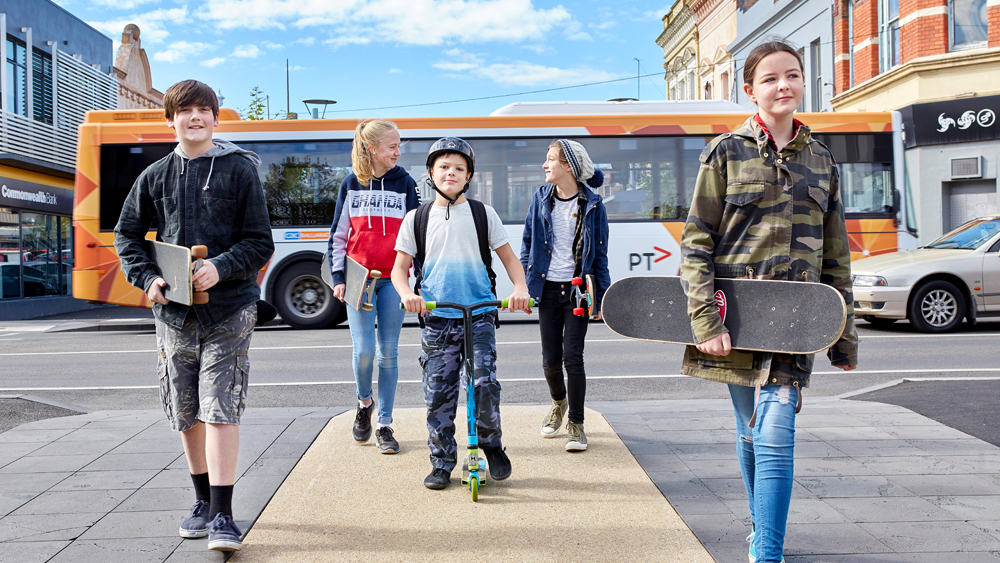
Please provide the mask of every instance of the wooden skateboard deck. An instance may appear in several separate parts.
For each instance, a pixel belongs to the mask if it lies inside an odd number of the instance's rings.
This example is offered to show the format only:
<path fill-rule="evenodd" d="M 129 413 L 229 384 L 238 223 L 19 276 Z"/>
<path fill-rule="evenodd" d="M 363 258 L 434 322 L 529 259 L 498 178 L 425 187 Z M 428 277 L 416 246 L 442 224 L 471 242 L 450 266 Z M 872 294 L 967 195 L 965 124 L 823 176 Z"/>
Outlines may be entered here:
<path fill-rule="evenodd" d="M 192 305 L 194 293 L 192 279 L 192 257 L 190 248 L 151 240 L 148 246 L 150 256 L 159 269 L 161 276 L 166 281 L 167 285 L 163 292 L 165 298 L 171 301 L 188 306 Z"/>
<path fill-rule="evenodd" d="M 356 310 L 362 309 L 371 311 L 371 301 L 374 284 L 368 284 L 369 278 L 380 279 L 382 274 L 376 270 L 370 271 L 352 258 L 346 256 L 345 267 L 345 290 L 344 299 L 347 304 Z"/>
<path fill-rule="evenodd" d="M 716 300 L 723 323 L 729 330 L 733 349 L 796 354 L 808 354 L 822 351 L 835 344 L 842 334 L 846 320 L 846 307 L 842 295 L 831 287 L 820 283 L 738 279 L 715 279 Z M 696 344 L 687 312 L 687 297 L 679 277 L 667 276 L 626 277 L 612 284 L 605 294 L 602 304 L 603 320 L 611 330 L 623 336 L 636 339 L 679 344 Z"/>

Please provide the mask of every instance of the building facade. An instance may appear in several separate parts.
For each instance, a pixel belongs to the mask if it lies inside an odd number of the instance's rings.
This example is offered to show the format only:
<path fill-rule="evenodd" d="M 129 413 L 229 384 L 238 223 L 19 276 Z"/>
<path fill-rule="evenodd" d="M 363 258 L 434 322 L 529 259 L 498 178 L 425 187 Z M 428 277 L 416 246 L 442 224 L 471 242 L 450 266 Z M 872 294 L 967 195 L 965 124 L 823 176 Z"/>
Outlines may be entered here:
<path fill-rule="evenodd" d="M 733 0 L 692 0 L 689 6 L 696 16 L 700 58 L 699 71 L 700 87 L 703 100 L 732 100 L 734 96 L 733 87 L 733 61 L 728 50 L 728 45 L 737 38 L 737 2 Z"/>
<path fill-rule="evenodd" d="M 1000 135 L 995 121 L 1000 109 L 1000 2 L 993 0 L 847 0 L 836 2 L 835 31 L 837 96 L 830 101 L 837 111 L 900 111 L 903 115 L 906 151 L 906 169 L 914 197 L 913 205 L 918 221 L 920 243 L 928 243 L 971 217 L 997 211 L 997 168 L 1000 157 Z"/>
<path fill-rule="evenodd" d="M 153 88 L 150 69 L 146 51 L 141 47 L 140 28 L 134 24 L 128 24 L 123 30 L 121 44 L 115 56 L 114 71 L 118 84 L 118 109 L 163 109 L 163 93 Z"/>
<path fill-rule="evenodd" d="M 116 108 L 116 84 L 112 74 L 112 41 L 50 0 L 0 0 L 0 58 L 4 63 L 0 68 L 0 275 L 0 320 L 27 318 L 79 309 L 82 304 L 71 297 L 73 254 L 72 214 L 78 125 L 83 121 L 86 110 Z"/>
<path fill-rule="evenodd" d="M 663 49 L 667 100 L 696 100 L 703 99 L 699 69 L 699 49 L 697 23 L 694 12 L 690 9 L 688 0 L 677 0 L 669 13 L 662 18 L 664 29 L 655 42 Z"/>
<path fill-rule="evenodd" d="M 797 48 L 804 65 L 805 91 L 799 111 L 808 112 L 833 111 L 831 100 L 835 94 L 833 80 L 834 73 L 832 52 L 833 40 L 833 23 L 832 8 L 828 0 L 736 0 L 736 18 L 737 38 L 727 47 L 735 60 L 735 78 L 736 102 L 752 111 L 757 110 L 744 93 L 743 64 L 752 49 L 761 42 L 774 37 L 781 38 Z"/>

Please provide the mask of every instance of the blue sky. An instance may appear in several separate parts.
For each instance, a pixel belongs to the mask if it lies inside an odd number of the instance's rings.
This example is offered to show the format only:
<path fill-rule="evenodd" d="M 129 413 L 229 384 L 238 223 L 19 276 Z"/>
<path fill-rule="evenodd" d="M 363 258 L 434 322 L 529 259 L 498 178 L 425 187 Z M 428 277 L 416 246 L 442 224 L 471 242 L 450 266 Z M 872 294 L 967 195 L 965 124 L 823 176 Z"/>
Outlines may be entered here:
<path fill-rule="evenodd" d="M 663 99 L 662 51 L 655 43 L 671 1 L 587 0 L 561 3 L 539 0 L 57 0 L 61 6 L 115 40 L 116 50 L 126 23 L 140 25 L 142 45 L 149 57 L 154 87 L 162 91 L 178 80 L 195 77 L 222 91 L 227 107 L 242 108 L 248 104 L 252 87 L 259 86 L 270 98 L 271 113 L 285 109 L 285 60 L 290 59 L 291 111 L 304 114 L 303 99 L 324 98 L 339 102 L 327 110 L 327 118 L 450 116 L 484 115 L 514 101 L 595 100 L 637 96 L 637 57 L 641 62 L 640 74 L 657 74 L 639 81 L 639 95 L 643 100 Z M 482 101 L 388 109 L 369 109 L 520 93 L 632 77 L 622 82 Z"/>

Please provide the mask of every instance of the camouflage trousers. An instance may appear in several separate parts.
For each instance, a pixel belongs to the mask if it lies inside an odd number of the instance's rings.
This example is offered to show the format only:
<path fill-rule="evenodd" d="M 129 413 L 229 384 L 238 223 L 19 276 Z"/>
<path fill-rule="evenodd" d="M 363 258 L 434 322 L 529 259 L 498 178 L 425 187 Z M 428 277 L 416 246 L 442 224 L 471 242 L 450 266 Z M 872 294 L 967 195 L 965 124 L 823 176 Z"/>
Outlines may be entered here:
<path fill-rule="evenodd" d="M 246 403 L 249 368 L 248 351 L 256 318 L 256 304 L 252 303 L 227 320 L 210 329 L 203 328 L 193 311 L 188 314 L 181 330 L 156 320 L 156 331 L 158 354 L 158 372 L 161 398 L 165 414 L 174 431 L 187 431 L 199 421 L 206 423 L 238 425 Z"/>
<path fill-rule="evenodd" d="M 428 443 L 432 465 L 450 472 L 457 465 L 457 445 L 455 439 L 455 420 L 459 394 L 465 386 L 464 377 L 465 356 L 463 319 L 448 319 L 428 315 L 422 333 L 422 351 L 420 362 L 423 369 L 423 383 L 427 413 Z M 480 446 L 501 447 L 501 424 L 499 408 L 501 387 L 496 377 L 496 351 L 494 313 L 487 313 L 473 318 L 474 382 L 478 441 Z"/>

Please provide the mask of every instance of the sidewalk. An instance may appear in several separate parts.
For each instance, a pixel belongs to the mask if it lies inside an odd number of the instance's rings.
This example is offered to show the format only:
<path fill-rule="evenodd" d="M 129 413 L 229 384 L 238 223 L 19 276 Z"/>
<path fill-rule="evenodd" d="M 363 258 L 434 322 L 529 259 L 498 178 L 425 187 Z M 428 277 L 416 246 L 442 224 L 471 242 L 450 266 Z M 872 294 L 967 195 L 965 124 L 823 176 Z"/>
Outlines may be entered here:
<path fill-rule="evenodd" d="M 548 441 L 537 435 L 545 406 L 503 406 L 505 439 L 515 472 L 509 480 L 485 485 L 480 502 L 473 504 L 454 471 L 450 490 L 428 492 L 420 483 L 429 468 L 421 409 L 398 409 L 397 434 L 405 450 L 399 456 L 380 456 L 371 444 L 357 445 L 348 438 L 353 411 L 332 419 L 344 409 L 254 409 L 245 414 L 234 509 L 245 534 L 244 550 L 233 561 L 455 560 L 474 552 L 479 560 L 631 560 L 706 561 L 745 562 L 748 511 L 734 452 L 733 418 L 728 400 L 657 401 L 591 403 L 587 421 L 591 450 L 569 455 L 560 448 L 565 434 Z M 995 562 L 1000 555 L 1000 449 L 902 408 L 878 403 L 811 397 L 797 420 L 796 477 L 785 549 L 786 562 Z M 32 422 L 0 434 L 0 562 L 224 561 L 222 554 L 204 551 L 204 540 L 180 540 L 176 530 L 194 496 L 177 436 L 169 431 L 159 411 L 104 412 Z M 447 514 L 443 530 L 431 533 L 430 521 Z M 576 540 L 588 546 L 585 553 L 573 552 Z M 650 525 L 629 524 L 636 516 Z"/>

